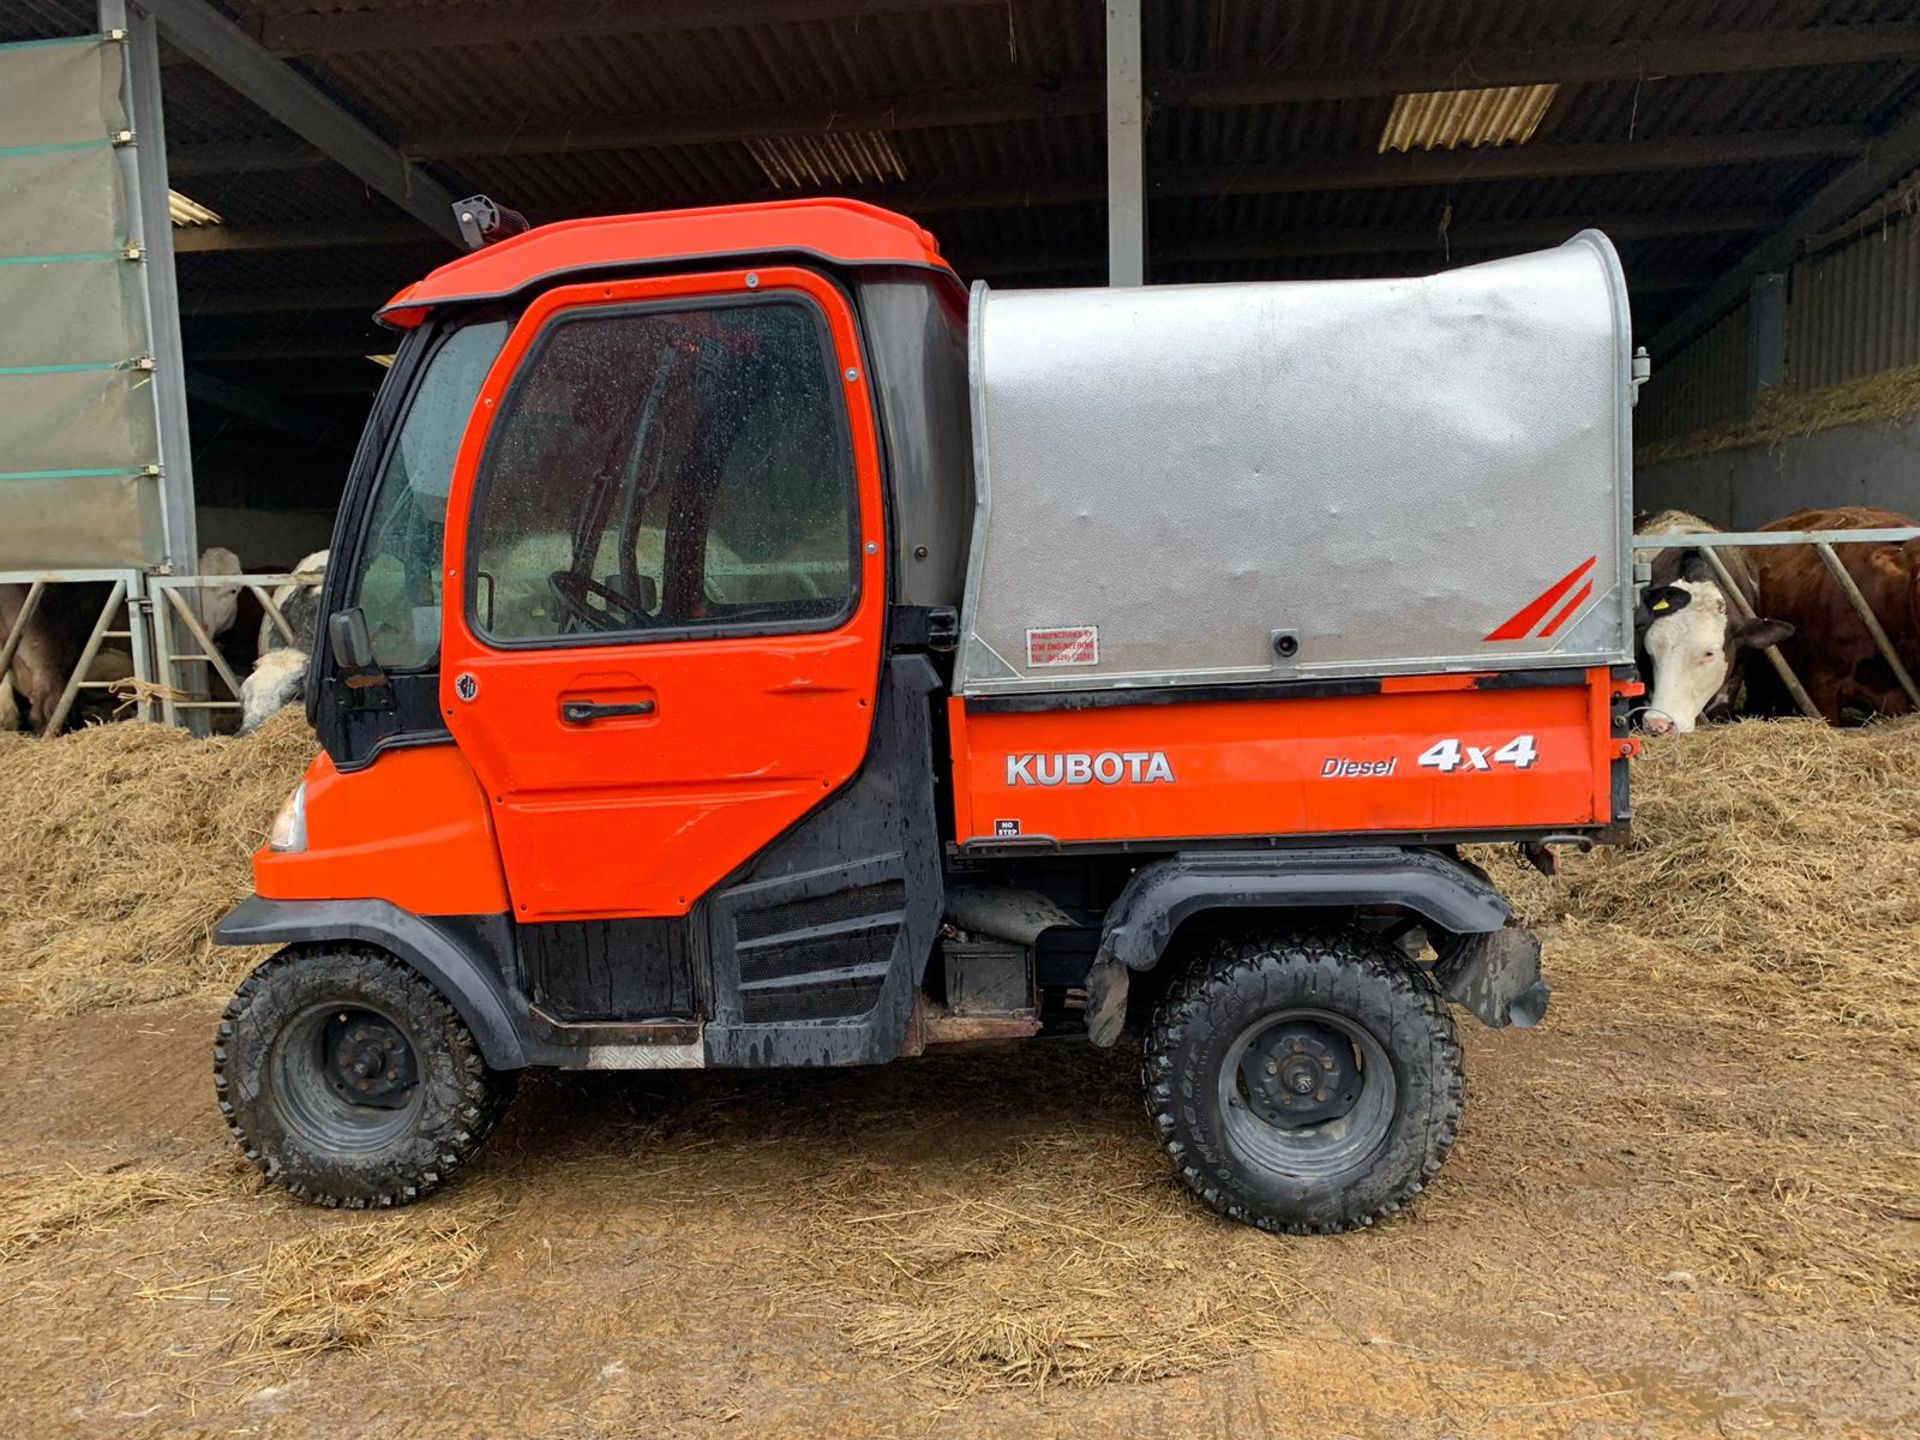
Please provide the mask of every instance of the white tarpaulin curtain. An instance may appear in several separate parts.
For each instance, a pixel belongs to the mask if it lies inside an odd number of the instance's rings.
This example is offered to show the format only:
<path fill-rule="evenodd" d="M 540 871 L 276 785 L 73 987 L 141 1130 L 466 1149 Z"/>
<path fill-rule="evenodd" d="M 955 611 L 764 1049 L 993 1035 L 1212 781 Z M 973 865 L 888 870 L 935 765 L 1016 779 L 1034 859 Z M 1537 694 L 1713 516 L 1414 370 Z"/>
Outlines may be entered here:
<path fill-rule="evenodd" d="M 163 558 L 156 416 L 149 372 L 140 367 L 150 345 L 138 262 L 126 256 L 129 198 L 114 145 L 129 124 L 120 97 L 124 45 L 99 36 L 0 46 L 0 338 L 0 569 L 143 565 Z"/>

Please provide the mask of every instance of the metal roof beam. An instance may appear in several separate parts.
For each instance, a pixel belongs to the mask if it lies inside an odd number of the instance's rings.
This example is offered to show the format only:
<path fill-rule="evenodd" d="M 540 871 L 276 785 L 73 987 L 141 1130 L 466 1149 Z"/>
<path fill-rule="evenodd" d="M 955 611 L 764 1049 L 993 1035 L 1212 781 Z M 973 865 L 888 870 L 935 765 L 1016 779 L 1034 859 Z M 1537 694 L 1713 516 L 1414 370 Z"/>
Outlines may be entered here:
<path fill-rule="evenodd" d="M 1444 88 L 1638 79 L 1920 59 L 1920 24 L 1873 23 L 1777 31 L 1684 35 L 1600 44 L 1447 51 L 1386 63 L 1362 61 L 1162 77 L 1155 86 L 1157 104 L 1226 105 L 1349 98 Z M 971 8 L 1001 8 L 1002 0 L 653 0 L 650 4 L 554 4 L 549 0 L 519 0 L 447 11 L 396 9 L 270 16 L 259 27 L 262 44 L 274 53 L 320 55 L 524 42 L 545 39 L 658 34 Z"/>
<path fill-rule="evenodd" d="M 1559 244 L 1584 228 L 1598 228 L 1617 242 L 1764 232 L 1781 222 L 1784 212 L 1763 208 L 1732 208 L 1674 212 L 1644 212 L 1596 216 L 1577 215 L 1522 221 L 1456 222 L 1443 233 L 1437 226 L 1391 226 L 1200 237 L 1154 251 L 1155 258 L 1171 262 L 1224 261 L 1382 254 L 1409 254 L 1427 251 L 1464 252 L 1542 248 Z"/>
<path fill-rule="evenodd" d="M 1297 193 L 1653 171 L 1856 155 L 1867 149 L 1868 135 L 1862 127 L 1830 127 L 1587 144 L 1535 145 L 1465 151 L 1424 151 L 1344 157 L 1303 157 L 1272 164 L 1200 167 L 1161 177 L 1152 183 L 1154 194 L 1166 196 Z"/>
<path fill-rule="evenodd" d="M 270 16 L 261 24 L 260 37 L 267 50 L 282 54 L 330 55 L 401 49 L 424 49 L 548 39 L 660 34 L 973 8 L 1001 8 L 1006 0 L 650 0 L 646 3 L 555 4 L 550 0 L 520 0 L 442 10 L 385 9 Z"/>
<path fill-rule="evenodd" d="M 258 291 L 236 290 L 208 291 L 183 297 L 181 308 L 184 315 L 197 317 L 266 314 L 304 314 L 330 312 L 360 312 L 370 317 L 393 293 L 393 289 L 280 289 Z"/>
<path fill-rule="evenodd" d="M 1150 181 L 1150 194 L 1161 197 L 1332 191 L 1656 171 L 1749 163 L 1781 162 L 1859 155 L 1867 148 L 1868 134 L 1860 127 L 1819 127 L 1811 129 L 1575 145 L 1540 145 L 1464 152 L 1442 151 L 1339 157 L 1305 157 L 1273 164 L 1205 167 L 1163 175 Z M 865 187 L 835 192 L 885 205 L 918 217 L 945 211 L 1101 203 L 1107 194 L 1103 176 L 1068 176 L 1012 181 Z M 369 220 L 359 223 L 263 227 L 209 226 L 176 230 L 176 250 L 180 254 L 413 243 L 421 237 L 410 225 Z M 806 191 L 769 191 L 750 198 L 794 198 Z"/>
<path fill-rule="evenodd" d="M 525 120 L 493 127 L 465 124 L 406 137 L 401 148 L 416 158 L 520 156 L 575 151 L 720 143 L 782 135 L 825 134 L 836 131 L 900 131 L 1028 120 L 1056 116 L 1105 114 L 1105 85 L 1094 80 L 1049 90 L 1025 86 L 1000 86 L 854 100 L 756 106 L 617 116 L 577 116 L 545 121 Z"/>
<path fill-rule="evenodd" d="M 1620 81 L 1920 59 L 1920 23 L 1882 23 L 1771 32 L 1726 32 L 1590 45 L 1456 51 L 1388 61 L 1345 61 L 1324 65 L 1280 63 L 1257 71 L 1221 71 L 1161 76 L 1154 85 L 1154 103 L 1165 106 L 1226 106 L 1351 99 L 1412 92 L 1554 82 L 1565 83 Z"/>
<path fill-rule="evenodd" d="M 176 255 L 391 245 L 417 245 L 430 240 L 415 222 L 368 219 L 359 221 L 271 226 L 237 226 L 231 225 L 180 227 L 174 233 Z"/>
<path fill-rule="evenodd" d="M 459 245 L 459 229 L 452 209 L 456 198 L 332 99 L 254 41 L 203 0 L 143 0 L 143 6 L 157 21 L 167 41 L 287 127 L 330 156 L 433 231 Z"/>
<path fill-rule="evenodd" d="M 1813 240 L 1873 202 L 1920 165 L 1920 107 L 1874 139 L 1852 165 L 1800 205 L 1776 232 L 1760 243 L 1656 333 L 1648 345 L 1656 359 L 1671 355 L 1748 296 L 1754 277 L 1766 272 L 1788 270 Z"/>
<path fill-rule="evenodd" d="M 1149 83 L 1155 105 L 1210 107 L 1358 98 L 1461 86 L 1638 79 L 1920 59 L 1920 23 L 1885 23 L 1776 32 L 1741 32 L 1595 45 L 1434 54 L 1388 65 L 1360 62 L 1315 67 L 1163 74 Z M 898 131 L 1104 113 L 1104 88 L 1097 79 L 1051 88 L 1026 84 L 853 100 L 525 122 L 508 127 L 457 126 L 407 137 L 396 148 L 416 159 L 544 154 L 562 151 L 719 143 L 757 137 L 851 129 Z M 311 27 L 316 38 L 339 30 L 420 34 L 423 13 L 434 16 L 430 37 L 460 44 L 481 43 L 474 35 L 519 41 L 542 35 L 628 33 L 714 28 L 710 3 L 658 6 L 617 5 L 571 10 L 519 4 L 479 11 L 457 28 L 445 23 L 443 11 L 385 10 L 283 17 L 267 27 Z M 177 176 L 317 165 L 327 157 L 287 141 L 183 148 L 172 160 Z M 972 0 L 802 0 L 797 18 L 947 8 Z M 790 0 L 736 7 L 722 23 L 748 24 L 795 17 Z M 199 0 L 155 0 L 162 8 Z M 500 19 L 537 11 L 525 22 Z"/>

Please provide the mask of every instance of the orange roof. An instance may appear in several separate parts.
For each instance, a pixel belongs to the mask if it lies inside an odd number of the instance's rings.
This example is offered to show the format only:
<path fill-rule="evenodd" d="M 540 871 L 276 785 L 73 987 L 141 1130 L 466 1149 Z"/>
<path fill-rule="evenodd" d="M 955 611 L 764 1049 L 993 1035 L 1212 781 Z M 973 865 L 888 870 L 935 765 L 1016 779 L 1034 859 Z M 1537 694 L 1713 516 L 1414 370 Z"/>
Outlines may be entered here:
<path fill-rule="evenodd" d="M 384 324 L 411 329 L 437 304 L 509 295 L 541 279 L 566 273 L 661 260 L 748 255 L 769 252 L 808 252 L 843 264 L 922 264 L 950 271 L 933 236 L 908 218 L 870 204 L 842 199 L 800 199 L 582 219 L 543 225 L 447 263 L 395 296 L 377 315 Z"/>

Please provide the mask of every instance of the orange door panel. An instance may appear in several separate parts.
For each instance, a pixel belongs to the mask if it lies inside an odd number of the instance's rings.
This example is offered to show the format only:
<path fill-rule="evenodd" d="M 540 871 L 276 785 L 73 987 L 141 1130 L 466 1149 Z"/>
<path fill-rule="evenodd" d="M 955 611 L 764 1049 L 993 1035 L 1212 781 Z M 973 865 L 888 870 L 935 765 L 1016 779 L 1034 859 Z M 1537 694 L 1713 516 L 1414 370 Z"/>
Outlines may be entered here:
<path fill-rule="evenodd" d="M 1610 763 L 1626 742 L 1611 739 L 1611 681 L 1603 669 L 1575 683 L 1545 687 L 1479 689 L 1468 675 L 1387 680 L 1379 694 L 1114 705 L 1100 708 L 1025 711 L 951 701 L 958 839 L 965 841 L 1054 840 L 1062 843 L 1251 836 L 1439 832 L 1589 827 L 1609 821 Z"/>
<path fill-rule="evenodd" d="M 880 660 L 886 591 L 880 465 L 872 406 L 849 307 L 838 290 L 813 272 L 772 267 L 758 271 L 574 286 L 550 292 L 531 305 L 483 388 L 455 468 L 447 531 L 441 706 L 488 796 L 516 916 L 523 920 L 677 915 L 853 776 L 867 753 Z M 454 597 L 479 602 L 463 575 L 476 485 L 492 426 L 518 370 L 546 326 L 589 309 L 663 300 L 736 300 L 799 295 L 823 313 L 832 337 L 834 390 L 844 404 L 856 487 L 853 609 L 835 628 L 805 633 L 568 638 L 541 646 L 492 644 Z"/>

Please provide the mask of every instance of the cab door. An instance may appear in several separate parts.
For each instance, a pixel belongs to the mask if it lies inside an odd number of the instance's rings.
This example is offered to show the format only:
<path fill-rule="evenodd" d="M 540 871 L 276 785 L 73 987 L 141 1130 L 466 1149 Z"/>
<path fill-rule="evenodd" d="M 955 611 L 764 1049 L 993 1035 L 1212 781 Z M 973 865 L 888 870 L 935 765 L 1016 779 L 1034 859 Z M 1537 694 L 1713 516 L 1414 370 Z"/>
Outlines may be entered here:
<path fill-rule="evenodd" d="M 678 915 L 851 778 L 868 751 L 881 658 L 886 595 L 880 463 L 874 416 L 850 307 L 840 289 L 811 270 L 772 269 L 563 287 L 537 299 L 518 324 L 485 382 L 455 468 L 447 531 L 441 709 L 491 801 L 515 916 L 522 921 Z"/>

